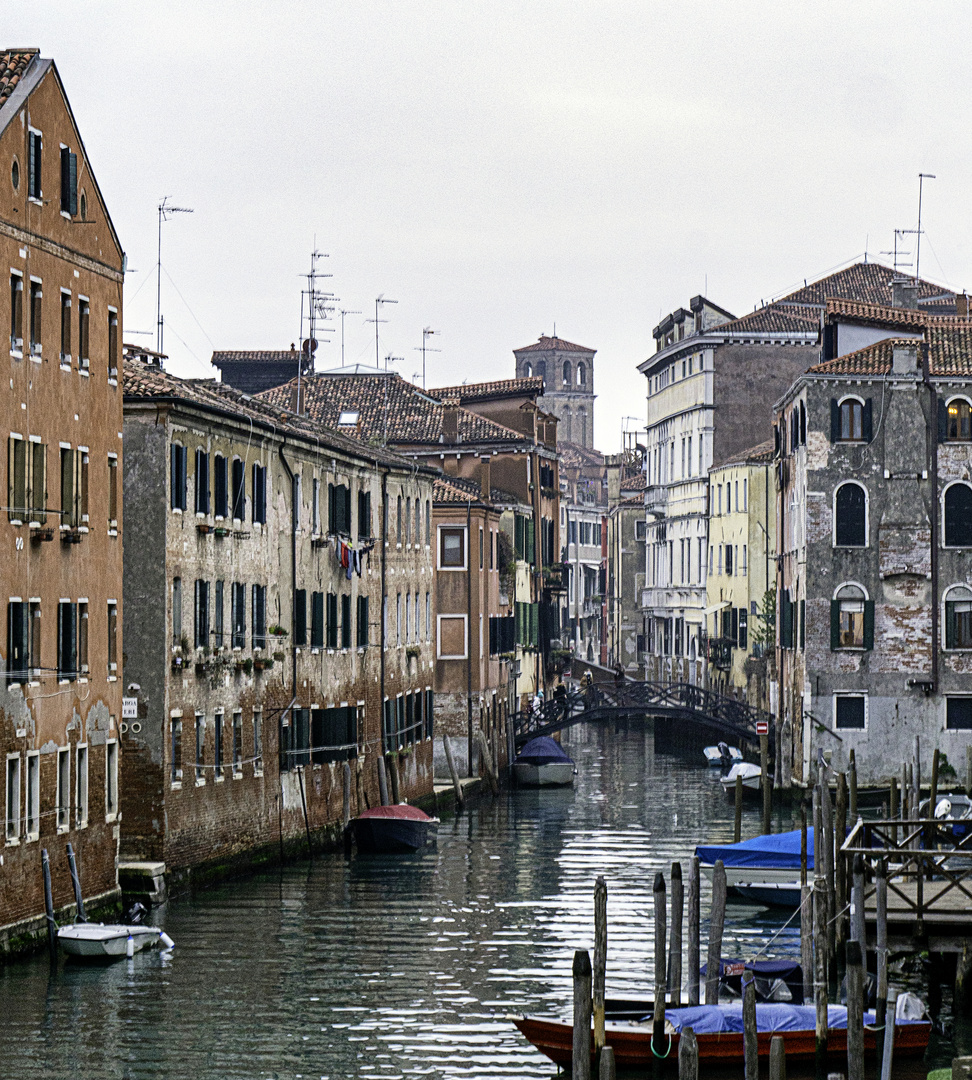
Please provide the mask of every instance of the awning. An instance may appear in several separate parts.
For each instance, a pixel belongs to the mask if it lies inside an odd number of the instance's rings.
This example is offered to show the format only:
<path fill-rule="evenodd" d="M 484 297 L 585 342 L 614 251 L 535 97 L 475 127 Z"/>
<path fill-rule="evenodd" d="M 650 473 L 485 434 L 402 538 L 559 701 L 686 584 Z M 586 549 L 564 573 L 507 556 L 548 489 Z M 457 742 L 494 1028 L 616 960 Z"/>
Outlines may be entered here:
<path fill-rule="evenodd" d="M 703 614 L 708 615 L 714 612 L 730 606 L 731 602 L 727 600 L 721 601 L 705 609 Z"/>

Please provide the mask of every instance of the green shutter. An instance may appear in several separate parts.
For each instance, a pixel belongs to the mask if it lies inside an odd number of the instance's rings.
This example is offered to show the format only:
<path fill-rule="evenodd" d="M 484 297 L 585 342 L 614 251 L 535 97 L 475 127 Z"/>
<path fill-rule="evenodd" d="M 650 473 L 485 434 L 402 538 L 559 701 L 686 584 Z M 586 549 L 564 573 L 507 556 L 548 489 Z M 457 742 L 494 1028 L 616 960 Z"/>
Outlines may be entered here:
<path fill-rule="evenodd" d="M 945 607 L 945 648 L 950 649 L 954 648 L 956 623 L 954 602 L 946 602 Z"/>
<path fill-rule="evenodd" d="M 799 610 L 799 646 L 801 650 L 805 650 L 806 628 L 806 604 L 805 600 L 801 600 Z"/>
<path fill-rule="evenodd" d="M 538 647 L 539 643 L 539 604 L 530 604 L 530 642 L 534 647 Z"/>
<path fill-rule="evenodd" d="M 535 565 L 535 521 L 531 518 L 526 520 L 526 547 L 525 560 L 531 565 Z"/>
<path fill-rule="evenodd" d="M 780 614 L 780 644 L 781 648 L 792 648 L 793 644 L 793 628 L 792 605 L 789 598 L 789 591 L 784 589 L 781 595 Z"/>
<path fill-rule="evenodd" d="M 874 646 L 874 629 L 875 609 L 873 600 L 864 600 L 864 649 L 871 650 Z"/>
<path fill-rule="evenodd" d="M 831 651 L 837 651 L 840 647 L 840 601 L 834 598 L 831 602 L 830 633 L 830 645 Z"/>

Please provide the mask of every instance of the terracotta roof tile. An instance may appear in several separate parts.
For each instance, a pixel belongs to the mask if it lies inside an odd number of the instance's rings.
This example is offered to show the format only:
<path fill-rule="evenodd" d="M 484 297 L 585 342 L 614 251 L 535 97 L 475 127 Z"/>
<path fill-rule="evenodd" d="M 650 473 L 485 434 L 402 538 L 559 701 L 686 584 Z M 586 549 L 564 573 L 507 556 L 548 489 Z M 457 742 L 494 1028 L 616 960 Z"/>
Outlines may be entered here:
<path fill-rule="evenodd" d="M 793 304 L 823 304 L 830 298 L 842 298 L 883 305 L 889 304 L 891 297 L 891 283 L 893 279 L 901 277 L 901 273 L 879 263 L 868 262 L 854 264 L 814 282 L 783 297 L 774 303 Z M 918 292 L 919 300 L 955 296 L 950 289 L 921 279 Z"/>
<path fill-rule="evenodd" d="M 775 305 L 769 305 L 753 312 L 712 328 L 711 333 L 718 334 L 757 335 L 761 333 L 798 333 L 813 335 L 819 333 L 820 321 L 820 313 L 818 309 L 806 306 L 783 307 Z"/>
<path fill-rule="evenodd" d="M 772 462 L 775 456 L 775 441 L 771 439 L 735 454 L 713 466 L 712 471 L 731 465 L 746 464 L 761 464 Z"/>
<path fill-rule="evenodd" d="M 39 55 L 39 50 L 35 48 L 11 49 L 0 51 L 0 105 L 4 102 L 13 92 L 35 57 Z"/>
<path fill-rule="evenodd" d="M 467 478 L 453 477 L 441 474 L 434 480 L 433 500 L 438 503 L 453 503 L 482 502 L 480 483 Z M 520 503 L 517 497 L 500 489 L 491 488 L 490 503 L 503 505 Z"/>
<path fill-rule="evenodd" d="M 931 376 L 961 375 L 967 377 L 972 376 L 972 324 L 967 322 L 947 324 L 944 320 L 934 320 L 928 328 L 926 335 L 929 344 L 930 372 Z"/>
<path fill-rule="evenodd" d="M 366 440 L 382 439 L 387 429 L 388 442 L 396 444 L 438 444 L 443 431 L 444 404 L 393 373 L 372 375 L 308 375 L 301 383 L 305 412 L 327 426 L 336 426 L 341 411 L 359 412 L 359 437 Z M 524 435 L 461 407 L 458 411 L 458 435 L 461 443 L 490 442 L 528 442 Z M 291 404 L 295 379 L 288 383 L 261 393 L 259 399 L 283 405 Z"/>
<path fill-rule="evenodd" d="M 428 391 L 430 395 L 440 400 L 457 399 L 461 402 L 477 400 L 493 397 L 523 395 L 538 395 L 543 393 L 543 379 L 537 376 L 526 378 L 517 378 L 479 383 L 464 384 L 457 386 L 435 388 Z"/>
<path fill-rule="evenodd" d="M 888 338 L 855 351 L 810 367 L 807 372 L 811 374 L 836 375 L 882 375 L 888 372 L 891 368 L 894 345 L 915 345 L 915 339 L 902 339 Z"/>
<path fill-rule="evenodd" d="M 214 366 L 220 367 L 224 364 L 262 362 L 283 363 L 292 363 L 296 365 L 300 355 L 296 350 L 220 350 L 213 352 L 211 361 Z"/>
<path fill-rule="evenodd" d="M 558 440 L 558 450 L 562 468 L 599 468 L 604 466 L 604 455 L 600 452 L 566 440 Z"/>
<path fill-rule="evenodd" d="M 928 345 L 930 375 L 972 377 L 972 323 L 968 320 L 935 318 L 928 320 L 923 339 Z M 920 339 L 889 338 L 856 351 L 811 367 L 808 373 L 821 375 L 876 376 L 887 374 L 891 368 L 894 347 L 914 347 L 923 345 Z"/>
<path fill-rule="evenodd" d="M 596 350 L 572 343 L 558 337 L 546 336 L 541 336 L 537 342 L 527 346 L 513 350 L 515 356 L 523 353 L 553 351 L 582 352 L 594 355 Z"/>

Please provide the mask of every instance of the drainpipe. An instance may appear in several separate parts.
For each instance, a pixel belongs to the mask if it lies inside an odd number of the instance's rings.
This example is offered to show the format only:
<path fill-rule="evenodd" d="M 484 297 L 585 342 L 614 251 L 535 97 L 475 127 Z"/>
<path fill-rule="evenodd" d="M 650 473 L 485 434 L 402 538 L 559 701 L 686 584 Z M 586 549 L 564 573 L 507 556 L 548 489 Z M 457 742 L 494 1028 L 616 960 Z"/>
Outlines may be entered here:
<path fill-rule="evenodd" d="M 474 776 L 473 763 L 473 741 L 472 676 L 472 617 L 471 588 L 472 566 L 471 501 L 467 501 L 466 536 L 467 588 L 467 621 L 466 638 L 467 656 L 466 660 L 467 718 L 467 734 L 468 774 L 470 778 Z"/>
<path fill-rule="evenodd" d="M 939 637 L 940 633 L 939 618 L 939 503 L 937 458 L 938 436 L 938 404 L 937 391 L 930 379 L 930 347 L 926 341 L 923 345 L 922 378 L 929 391 L 930 429 L 928 441 L 928 472 L 931 488 L 930 539 L 930 562 L 932 603 L 931 607 L 932 693 L 937 693 L 939 678 Z"/>
<path fill-rule="evenodd" d="M 297 553 L 297 508 L 295 496 L 294 474 L 284 455 L 285 437 L 282 436 L 279 451 L 279 457 L 290 481 L 291 495 L 291 589 L 291 623 L 295 607 L 294 600 L 296 588 Z M 295 702 L 298 694 L 297 654 L 296 634 L 292 632 L 291 637 L 292 671 L 292 694 Z"/>
<path fill-rule="evenodd" d="M 380 605 L 380 648 L 379 652 L 380 672 L 380 721 L 381 743 L 378 756 L 384 756 L 385 689 L 386 671 L 385 656 L 386 644 L 387 600 L 386 583 L 387 513 L 388 506 L 387 491 L 387 468 L 381 471 L 381 504 L 380 575 L 381 598 Z"/>

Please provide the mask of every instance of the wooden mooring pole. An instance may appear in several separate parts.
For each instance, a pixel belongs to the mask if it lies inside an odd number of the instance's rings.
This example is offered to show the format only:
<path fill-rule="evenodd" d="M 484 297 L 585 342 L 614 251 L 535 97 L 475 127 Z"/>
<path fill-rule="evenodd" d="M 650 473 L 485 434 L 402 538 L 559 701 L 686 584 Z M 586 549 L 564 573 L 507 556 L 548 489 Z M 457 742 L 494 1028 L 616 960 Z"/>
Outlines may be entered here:
<path fill-rule="evenodd" d="M 761 779 L 762 789 L 762 833 L 768 836 L 771 832 L 772 780 L 769 770 L 769 734 L 759 736 L 760 746 Z"/>
<path fill-rule="evenodd" d="M 386 807 L 389 803 L 387 778 L 385 761 L 383 756 L 379 755 L 377 759 L 377 768 L 379 788 L 379 796 L 381 805 Z"/>
<path fill-rule="evenodd" d="M 863 949 L 866 943 L 864 901 L 865 879 L 864 857 L 858 852 L 854 857 L 853 868 L 850 918 L 851 924 L 851 939 L 859 943 Z"/>
<path fill-rule="evenodd" d="M 457 809 L 461 809 L 463 805 L 463 795 L 462 788 L 455 762 L 453 754 L 449 735 L 447 733 L 443 735 L 443 742 L 444 750 L 453 786 L 457 807 Z"/>
<path fill-rule="evenodd" d="M 934 811 L 937 800 L 937 796 L 939 773 L 940 753 L 939 748 L 936 747 L 933 752 L 930 787 L 929 806 L 929 811 L 927 817 L 934 817 Z"/>
<path fill-rule="evenodd" d="M 699 1080 L 698 1046 L 696 1037 L 692 1027 L 686 1027 L 681 1031 L 678 1052 L 678 1080 Z"/>
<path fill-rule="evenodd" d="M 715 862 L 713 870 L 712 898 L 706 970 L 705 1005 L 717 1005 L 719 1001 L 719 993 L 722 941 L 725 915 L 726 895 L 726 878 L 724 865 L 721 859 Z"/>
<path fill-rule="evenodd" d="M 750 978 L 744 983 L 743 994 L 744 1061 L 744 1074 L 745 1080 L 759 1080 L 758 1057 L 758 1044 L 756 1008 L 755 978 L 750 972 Z"/>
<path fill-rule="evenodd" d="M 653 1050 L 653 1072 L 660 1075 L 661 1070 L 664 1044 L 667 976 L 666 955 L 666 892 L 663 874 L 659 871 L 655 876 L 653 889 L 654 907 L 654 1007 L 651 1045 Z"/>
<path fill-rule="evenodd" d="M 608 936 L 607 911 L 607 886 L 603 876 L 597 876 L 594 892 L 594 912 L 595 932 L 593 970 L 593 1004 L 594 1050 L 597 1057 L 602 1054 L 605 1046 L 605 991 L 607 940 Z"/>
<path fill-rule="evenodd" d="M 681 1006 L 682 962 L 682 939 L 684 894 L 681 863 L 673 862 L 671 869 L 671 920 L 668 965 L 668 983 L 669 999 L 676 1009 Z"/>
<path fill-rule="evenodd" d="M 801 896 L 800 919 L 801 945 L 801 962 L 803 982 L 804 1001 L 808 1002 L 812 999 L 813 989 L 813 922 L 812 918 L 813 904 L 812 891 L 808 882 L 808 848 L 807 825 L 807 807 L 805 799 L 801 804 Z"/>
<path fill-rule="evenodd" d="M 41 850 L 45 906 L 45 910 L 47 925 L 50 959 L 52 963 L 56 963 L 57 957 L 57 926 L 54 915 L 50 865 L 48 852 L 45 848 Z"/>
<path fill-rule="evenodd" d="M 814 791 L 815 882 L 813 894 L 814 960 L 814 971 L 816 1018 L 815 1075 L 817 1080 L 825 1080 L 827 1072 L 828 1014 L 827 984 L 828 979 L 825 887 L 821 887 L 821 869 L 823 841 L 821 823 L 821 793 L 819 782 Z"/>
<path fill-rule="evenodd" d="M 848 1069 L 847 1080 L 864 1080 L 864 1027 L 863 1023 L 864 1003 L 864 972 L 862 943 L 858 940 L 849 940 L 846 946 L 847 994 L 847 1053 Z"/>
<path fill-rule="evenodd" d="M 698 856 L 693 856 L 690 863 L 688 902 L 688 939 L 686 956 L 687 962 L 688 994 L 688 1005 L 697 1007 L 700 1003 L 700 883 L 700 861 Z"/>
<path fill-rule="evenodd" d="M 735 794 L 734 817 L 734 843 L 740 842 L 741 838 L 742 807 L 743 797 L 743 787 L 742 776 L 737 774 L 735 781 L 734 796 Z"/>
<path fill-rule="evenodd" d="M 845 945 L 848 938 L 848 920 L 843 913 L 848 900 L 848 869 L 846 861 L 839 851 L 846 833 L 848 790 L 846 773 L 840 772 L 838 776 L 836 803 L 835 830 L 835 910 L 837 914 L 835 928 L 836 954 L 841 961 L 844 956 Z"/>
<path fill-rule="evenodd" d="M 784 1042 L 782 1036 L 773 1035 L 770 1042 L 769 1067 L 769 1080 L 786 1080 L 786 1068 Z"/>
<path fill-rule="evenodd" d="M 393 752 L 388 755 L 388 765 L 391 795 L 391 800 L 394 805 L 398 805 L 401 801 L 400 792 L 400 784 L 398 762 L 398 756 L 396 752 Z"/>
<path fill-rule="evenodd" d="M 849 753 L 848 775 L 849 793 L 849 805 L 851 820 L 852 824 L 856 821 L 858 814 L 858 783 L 855 750 L 852 748 Z M 843 837 L 840 842 L 843 843 Z"/>
<path fill-rule="evenodd" d="M 499 791 L 498 777 L 495 770 L 493 758 L 485 733 L 479 730 L 478 735 L 481 756 L 488 783 L 492 794 L 497 795 Z"/>
<path fill-rule="evenodd" d="M 884 1042 L 880 1078 L 884 1080 L 891 1080 L 895 1027 L 896 1004 L 898 993 L 896 989 L 888 990 L 887 1015 L 890 1021 L 885 1024 Z"/>
<path fill-rule="evenodd" d="M 875 940 L 877 967 L 876 1012 L 875 1022 L 876 1030 L 876 1040 L 879 1059 L 882 1055 L 887 1011 L 888 980 L 887 911 L 887 862 L 882 859 L 878 864 L 875 880 L 876 906 L 876 925 Z"/>
<path fill-rule="evenodd" d="M 591 1031 L 592 1009 L 592 970 L 588 950 L 576 950 L 572 968 L 573 990 L 572 1077 L 578 1080 L 591 1080 Z"/>
<path fill-rule="evenodd" d="M 614 1052 L 613 1048 L 606 1046 L 601 1051 L 599 1066 L 599 1080 L 616 1080 L 616 1069 Z"/>

